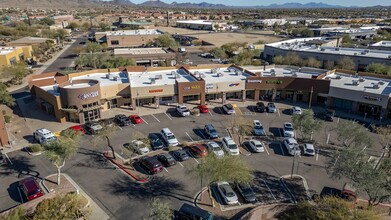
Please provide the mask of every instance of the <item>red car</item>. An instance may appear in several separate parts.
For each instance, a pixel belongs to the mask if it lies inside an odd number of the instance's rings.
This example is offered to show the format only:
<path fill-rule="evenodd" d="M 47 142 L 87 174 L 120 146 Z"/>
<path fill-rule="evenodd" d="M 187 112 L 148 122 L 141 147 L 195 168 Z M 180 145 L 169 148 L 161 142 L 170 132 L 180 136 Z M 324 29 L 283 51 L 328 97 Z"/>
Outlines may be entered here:
<path fill-rule="evenodd" d="M 192 145 L 190 148 L 191 152 L 193 153 L 195 157 L 199 157 L 199 158 L 208 156 L 208 152 L 205 146 L 204 146 L 200 144 L 196 145 Z"/>
<path fill-rule="evenodd" d="M 208 111 L 209 111 L 207 106 L 205 105 L 198 105 L 198 109 L 199 109 L 201 113 L 208 113 Z"/>
<path fill-rule="evenodd" d="M 130 119 L 132 123 L 137 124 L 142 123 L 143 122 L 142 118 L 137 115 L 130 115 Z"/>
<path fill-rule="evenodd" d="M 22 193 L 26 196 L 28 202 L 39 197 L 43 196 L 44 194 L 42 190 L 35 179 L 36 178 L 30 177 L 28 177 L 20 181 L 19 182 L 19 187 Z"/>
<path fill-rule="evenodd" d="M 76 132 L 79 132 L 83 135 L 85 135 L 85 129 L 80 125 L 74 125 L 76 126 L 72 126 L 67 129 L 70 129 Z"/>

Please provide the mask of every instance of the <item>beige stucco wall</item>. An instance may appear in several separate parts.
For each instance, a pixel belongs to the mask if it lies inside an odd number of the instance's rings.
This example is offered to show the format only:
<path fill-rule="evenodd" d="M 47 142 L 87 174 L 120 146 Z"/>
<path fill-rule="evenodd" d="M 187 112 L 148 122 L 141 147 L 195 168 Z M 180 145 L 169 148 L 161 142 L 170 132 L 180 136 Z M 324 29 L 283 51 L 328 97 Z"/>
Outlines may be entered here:
<path fill-rule="evenodd" d="M 235 81 L 227 82 L 211 83 L 206 80 L 205 85 L 206 85 L 205 90 L 208 93 L 226 92 L 230 92 L 237 91 L 245 90 L 245 80 L 239 80 Z M 213 88 L 210 88 L 210 86 L 208 90 L 208 86 L 209 84 L 213 84 Z M 239 84 L 235 86 L 234 85 L 234 84 Z"/>
<path fill-rule="evenodd" d="M 132 97 L 137 98 L 143 98 L 159 96 L 174 96 L 176 93 L 176 85 L 156 85 L 156 86 L 136 87 L 131 87 L 131 91 Z"/>
<path fill-rule="evenodd" d="M 389 96 L 370 93 L 357 91 L 332 87 L 330 87 L 329 96 L 336 98 L 344 99 L 359 102 L 364 103 L 381 106 L 383 108 L 387 108 L 388 103 L 389 99 Z M 371 97 L 381 98 L 381 101 L 373 101 L 363 98 L 362 95 L 365 95 Z"/>

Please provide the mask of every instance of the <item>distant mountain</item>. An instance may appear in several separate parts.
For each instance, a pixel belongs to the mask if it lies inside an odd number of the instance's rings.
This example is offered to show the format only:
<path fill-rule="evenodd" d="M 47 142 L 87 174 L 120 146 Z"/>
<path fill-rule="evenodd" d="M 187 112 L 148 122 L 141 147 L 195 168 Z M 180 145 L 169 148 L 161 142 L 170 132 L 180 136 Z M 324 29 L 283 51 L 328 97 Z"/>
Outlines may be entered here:
<path fill-rule="evenodd" d="M 109 3 L 119 5 L 136 6 L 134 5 L 137 5 L 132 2 L 128 0 L 111 0 L 113 1 L 109 1 Z"/>
<path fill-rule="evenodd" d="M 197 3 L 192 3 L 188 2 L 186 3 L 182 3 L 172 2 L 170 5 L 170 6 L 186 8 L 186 7 L 193 8 L 226 8 L 230 7 L 223 4 L 214 4 L 205 2 Z"/>
<path fill-rule="evenodd" d="M 159 0 L 151 0 L 144 2 L 140 4 L 138 4 L 139 6 L 150 7 L 170 7 L 171 5 L 166 3 Z"/>
<path fill-rule="evenodd" d="M 337 5 L 331 5 L 320 2 L 319 3 L 313 2 L 307 3 L 305 4 L 294 2 L 290 3 L 278 4 L 271 4 L 267 6 L 256 6 L 256 8 L 286 8 L 290 9 L 303 8 L 343 8 L 343 6 Z"/>

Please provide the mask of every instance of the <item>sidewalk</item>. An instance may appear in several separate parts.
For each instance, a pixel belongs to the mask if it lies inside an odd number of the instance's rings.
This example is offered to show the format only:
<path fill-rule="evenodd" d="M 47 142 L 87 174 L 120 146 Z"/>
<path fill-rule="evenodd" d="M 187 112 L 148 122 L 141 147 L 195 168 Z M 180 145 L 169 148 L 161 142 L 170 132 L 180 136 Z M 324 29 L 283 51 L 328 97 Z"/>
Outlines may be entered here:
<path fill-rule="evenodd" d="M 43 64 L 40 68 L 36 69 L 33 73 L 29 75 L 22 80 L 22 84 L 18 85 L 14 85 L 6 89 L 10 92 L 11 92 L 25 88 L 28 84 L 28 79 L 29 79 L 31 75 L 38 75 L 43 73 L 52 63 L 58 59 L 58 57 L 62 55 L 75 41 L 74 39 L 72 42 L 72 43 L 65 45 L 61 51 L 60 51 L 56 54 L 49 60 Z"/>

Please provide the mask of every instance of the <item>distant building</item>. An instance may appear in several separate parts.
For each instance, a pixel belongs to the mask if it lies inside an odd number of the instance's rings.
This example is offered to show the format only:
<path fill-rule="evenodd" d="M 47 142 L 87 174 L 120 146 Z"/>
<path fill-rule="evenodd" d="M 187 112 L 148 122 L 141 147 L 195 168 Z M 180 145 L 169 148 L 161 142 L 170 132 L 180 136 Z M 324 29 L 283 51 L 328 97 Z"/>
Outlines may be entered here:
<path fill-rule="evenodd" d="M 143 46 L 152 41 L 157 37 L 163 33 L 158 30 L 154 29 L 142 29 L 138 30 L 121 30 L 117 31 L 97 32 L 95 34 L 95 38 L 96 42 L 103 43 L 107 43 L 107 46 L 111 48 L 137 47 Z"/>
<path fill-rule="evenodd" d="M 277 25 L 275 26 L 280 26 L 286 24 L 287 22 L 287 20 L 285 19 L 260 19 L 262 20 L 257 20 L 256 19 L 255 24 L 261 24 L 265 27 L 271 27 Z"/>
<path fill-rule="evenodd" d="M 375 43 L 369 46 L 370 49 L 383 50 L 387 50 L 391 51 L 391 41 L 382 41 Z"/>
<path fill-rule="evenodd" d="M 37 46 L 47 41 L 52 41 L 54 45 L 55 44 L 55 40 L 48 38 L 30 37 L 24 37 L 17 40 L 7 43 L 8 46 Z"/>
<path fill-rule="evenodd" d="M 175 62 L 175 58 L 176 54 L 172 50 L 163 48 L 118 48 L 114 49 L 114 56 L 118 57 L 122 57 L 134 59 L 138 65 L 152 66 L 156 65 L 160 62 L 166 62 L 166 65 L 170 66 L 174 66 L 176 64 Z"/>
<path fill-rule="evenodd" d="M 32 50 L 32 46 L 24 46 L 22 47 L 0 47 L 0 66 L 6 66 L 13 65 L 20 62 L 27 60 L 25 59 L 33 58 Z"/>
<path fill-rule="evenodd" d="M 226 23 L 222 23 L 218 22 L 201 20 L 187 20 L 185 21 L 176 21 L 176 27 L 180 28 L 184 28 L 198 30 L 209 30 L 211 31 L 217 29 L 214 27 L 218 26 L 218 29 L 225 29 Z"/>
<path fill-rule="evenodd" d="M 343 48 L 339 47 L 338 43 L 341 39 L 336 39 L 320 37 L 313 38 L 304 38 L 292 39 L 275 43 L 265 44 L 264 57 L 267 61 L 272 62 L 274 56 L 285 55 L 291 52 L 294 52 L 304 59 L 311 57 L 315 58 L 321 62 L 323 66 L 330 65 L 334 65 L 338 63 L 338 61 L 346 57 L 351 58 L 354 62 L 357 70 L 364 70 L 370 63 L 381 63 L 387 65 L 391 65 L 391 51 L 366 49 L 348 48 Z M 326 43 L 318 44 L 313 42 L 323 41 Z"/>
<path fill-rule="evenodd" d="M 376 35 L 377 35 L 377 29 L 375 28 L 354 28 L 334 27 L 330 27 L 326 28 L 316 28 L 310 29 L 314 32 L 314 36 L 327 36 L 325 37 L 336 36 L 348 35 L 353 39 L 364 39 L 371 38 Z"/>
<path fill-rule="evenodd" d="M 113 26 L 116 26 L 117 28 L 121 28 L 138 29 L 149 29 L 153 27 L 154 25 L 153 23 L 149 22 L 130 21 L 128 17 L 124 16 L 120 16 L 118 21 L 117 22 L 113 22 Z"/>

